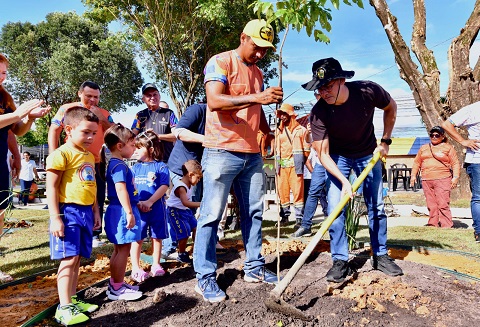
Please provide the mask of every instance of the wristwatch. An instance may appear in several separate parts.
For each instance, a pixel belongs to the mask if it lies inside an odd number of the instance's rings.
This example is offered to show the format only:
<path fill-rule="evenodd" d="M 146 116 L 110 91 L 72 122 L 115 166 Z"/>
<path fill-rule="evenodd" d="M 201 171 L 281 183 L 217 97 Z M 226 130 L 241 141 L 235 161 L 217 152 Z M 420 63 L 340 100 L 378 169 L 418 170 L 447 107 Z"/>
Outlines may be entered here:
<path fill-rule="evenodd" d="M 384 144 L 390 145 L 392 144 L 392 140 L 391 138 L 387 138 L 387 139 L 382 138 L 381 141 L 381 143 L 386 143 Z"/>

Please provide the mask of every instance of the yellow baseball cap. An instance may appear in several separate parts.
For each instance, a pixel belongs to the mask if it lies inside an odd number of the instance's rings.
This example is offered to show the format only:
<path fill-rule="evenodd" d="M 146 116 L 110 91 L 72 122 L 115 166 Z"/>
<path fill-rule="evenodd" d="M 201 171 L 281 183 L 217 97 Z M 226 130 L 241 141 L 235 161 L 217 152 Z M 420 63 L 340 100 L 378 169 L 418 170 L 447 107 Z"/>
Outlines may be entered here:
<path fill-rule="evenodd" d="M 274 31 L 271 25 L 266 22 L 265 20 L 261 19 L 255 19 L 248 22 L 244 28 L 243 33 L 251 37 L 253 41 L 257 46 L 262 47 L 272 47 L 275 52 L 275 48 L 272 43 L 274 39 Z"/>

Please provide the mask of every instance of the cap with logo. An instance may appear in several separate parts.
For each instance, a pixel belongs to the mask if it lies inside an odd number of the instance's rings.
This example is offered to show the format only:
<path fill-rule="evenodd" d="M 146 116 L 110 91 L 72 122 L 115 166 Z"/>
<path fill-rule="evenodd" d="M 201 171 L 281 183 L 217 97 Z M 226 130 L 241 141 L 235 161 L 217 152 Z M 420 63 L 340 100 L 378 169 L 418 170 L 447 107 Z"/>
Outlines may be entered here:
<path fill-rule="evenodd" d="M 158 91 L 158 89 L 155 84 L 151 83 L 146 83 L 148 84 L 143 85 L 142 89 L 142 93 L 143 95 L 146 91 L 146 90 L 150 89 L 154 89 L 154 90 Z"/>
<path fill-rule="evenodd" d="M 311 81 L 302 85 L 303 88 L 309 91 L 313 91 L 317 89 L 326 84 L 332 80 L 340 78 L 344 78 L 349 79 L 353 77 L 355 73 L 354 71 L 344 71 L 339 63 L 336 59 L 332 58 L 324 58 L 326 59 L 321 59 L 313 63 L 312 68 L 313 77 Z"/>
<path fill-rule="evenodd" d="M 275 52 L 275 48 L 272 43 L 274 39 L 274 31 L 271 25 L 266 22 L 265 20 L 261 19 L 255 19 L 248 22 L 244 28 L 243 33 L 251 37 L 253 42 L 260 47 L 271 47 Z"/>

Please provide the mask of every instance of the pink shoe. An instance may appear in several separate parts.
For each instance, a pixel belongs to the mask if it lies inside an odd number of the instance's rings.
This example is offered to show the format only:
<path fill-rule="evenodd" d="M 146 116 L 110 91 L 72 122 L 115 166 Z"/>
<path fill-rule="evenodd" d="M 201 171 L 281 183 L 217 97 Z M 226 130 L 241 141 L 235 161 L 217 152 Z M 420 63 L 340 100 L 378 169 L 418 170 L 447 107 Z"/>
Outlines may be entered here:
<path fill-rule="evenodd" d="M 165 275 L 165 271 L 164 270 L 161 266 L 162 265 L 154 265 L 151 267 L 150 276 L 154 277 L 161 276 Z"/>
<path fill-rule="evenodd" d="M 148 278 L 150 277 L 149 274 L 142 269 L 137 269 L 139 270 L 132 271 L 130 278 L 137 282 L 140 283 L 144 281 Z"/>

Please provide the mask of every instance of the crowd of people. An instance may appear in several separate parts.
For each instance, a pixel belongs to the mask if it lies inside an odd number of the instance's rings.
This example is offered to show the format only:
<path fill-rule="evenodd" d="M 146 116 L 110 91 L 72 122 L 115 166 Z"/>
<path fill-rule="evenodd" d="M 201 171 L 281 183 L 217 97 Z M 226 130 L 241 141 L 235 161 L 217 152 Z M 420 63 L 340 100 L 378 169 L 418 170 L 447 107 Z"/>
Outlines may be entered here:
<path fill-rule="evenodd" d="M 59 302 L 55 317 L 61 324 L 70 325 L 85 322 L 98 307 L 75 296 L 81 257 L 90 257 L 93 247 L 102 243 L 98 236 L 104 231 L 114 250 L 110 260 L 111 277 L 106 292 L 109 300 L 136 300 L 143 296 L 140 287 L 125 282 L 127 259 L 131 258 L 133 280 L 138 283 L 166 274 L 160 262 L 176 251 L 176 261 L 193 266 L 197 280 L 194 290 L 207 302 L 223 302 L 228 295 L 218 286 L 216 247 L 229 192 L 234 191 L 240 213 L 240 226 L 245 251 L 244 282 L 277 284 L 281 278 L 267 269 L 262 254 L 262 222 L 265 175 L 263 167 L 263 146 L 275 144 L 277 187 L 280 200 L 280 226 L 288 224 L 291 203 L 295 213 L 295 238 L 311 235 L 312 218 L 320 200 L 324 215 L 330 214 L 343 195 L 354 196 L 349 179 L 351 173 L 359 175 L 378 151 L 383 158 L 388 155 L 397 109 L 395 101 L 383 87 L 371 81 L 346 81 L 354 76 L 354 72 L 345 70 L 335 58 L 320 59 L 312 64 L 312 80 L 302 85 L 305 90 L 313 91 L 317 101 L 312 109 L 307 127 L 299 125 L 293 106 L 283 102 L 282 87 L 264 87 L 263 74 L 256 64 L 273 48 L 274 30 L 266 21 L 257 19 L 247 23 L 241 34 L 238 48 L 212 56 L 204 69 L 206 102 L 189 106 L 180 121 L 162 100 L 156 84 L 148 83 L 141 88 L 142 99 L 147 107 L 137 113 L 130 129 L 113 121 L 109 112 L 99 107 L 101 92 L 99 85 L 91 81 L 83 82 L 77 93 L 80 101 L 63 105 L 53 118 L 48 134 L 49 155 L 46 161 L 51 258 L 60 261 L 57 279 Z M 453 227 L 449 206 L 450 190 L 457 185 L 460 169 L 456 153 L 446 139 L 446 133 L 467 148 L 466 168 L 472 185 L 472 211 L 475 241 L 480 242 L 480 103 L 475 103 L 459 111 L 441 126 L 434 126 L 430 132 L 431 143 L 420 148 L 412 170 L 413 177 L 420 171 L 430 214 L 429 226 Z M 363 194 L 368 213 L 373 268 L 393 277 L 403 274 L 402 270 L 387 253 L 387 221 L 383 201 L 382 165 L 378 161 L 363 183 Z M 7 58 L 0 54 L 0 165 L 6 165 L 7 150 L 17 145 L 9 134 L 24 135 L 35 119 L 46 115 L 51 109 L 38 100 L 32 100 L 16 107 L 10 95 L 2 86 L 8 66 Z M 344 209 L 329 228 L 332 265 L 325 278 L 339 284 L 352 272 L 349 261 Z M 21 167 L 22 190 L 27 190 L 37 171 L 26 151 Z M 153 264 L 148 272 L 140 266 L 141 245 L 148 236 L 153 243 Z M 4 174 L 0 179 L 0 228 L 9 196 L 9 182 Z M 375 107 L 383 110 L 384 129 L 379 143 L 374 135 L 373 118 Z M 272 132 L 261 105 L 277 105 L 278 126 Z M 468 126 L 469 139 L 463 139 L 454 126 Z M 193 260 L 186 249 L 189 237 L 194 240 Z M 125 159 L 136 159 L 136 163 L 130 168 Z M 59 143 L 62 129 L 67 137 Z M 105 193 L 109 202 L 104 214 Z M 0 272 L 3 281 L 9 276 Z"/>

